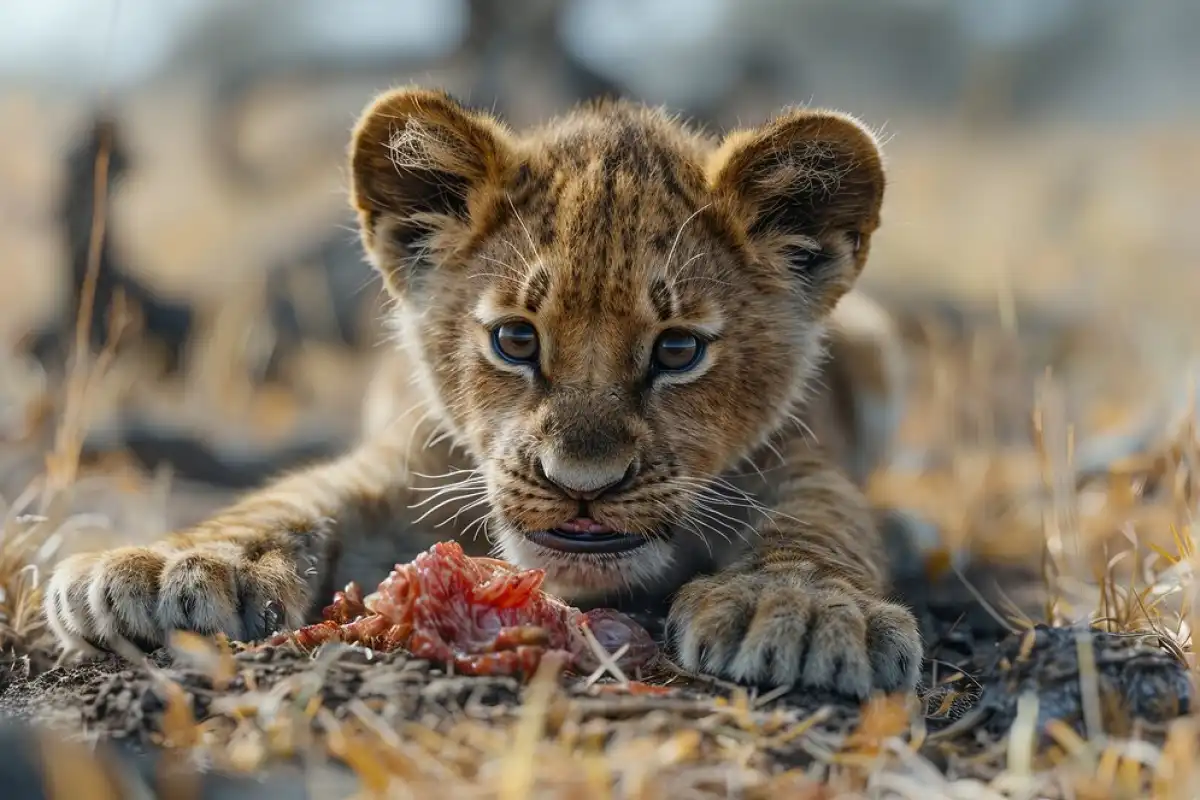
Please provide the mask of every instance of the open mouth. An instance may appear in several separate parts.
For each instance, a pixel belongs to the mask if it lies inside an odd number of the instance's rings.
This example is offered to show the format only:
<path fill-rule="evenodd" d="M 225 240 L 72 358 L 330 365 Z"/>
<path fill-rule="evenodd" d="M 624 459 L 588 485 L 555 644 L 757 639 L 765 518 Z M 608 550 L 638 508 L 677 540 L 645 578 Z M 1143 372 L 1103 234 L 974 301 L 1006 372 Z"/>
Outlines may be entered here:
<path fill-rule="evenodd" d="M 531 541 L 543 547 L 565 553 L 584 554 L 613 554 L 627 552 L 638 548 L 649 542 L 646 537 L 634 534 L 617 532 L 597 523 L 585 525 L 573 521 L 555 529 L 526 534 Z"/>

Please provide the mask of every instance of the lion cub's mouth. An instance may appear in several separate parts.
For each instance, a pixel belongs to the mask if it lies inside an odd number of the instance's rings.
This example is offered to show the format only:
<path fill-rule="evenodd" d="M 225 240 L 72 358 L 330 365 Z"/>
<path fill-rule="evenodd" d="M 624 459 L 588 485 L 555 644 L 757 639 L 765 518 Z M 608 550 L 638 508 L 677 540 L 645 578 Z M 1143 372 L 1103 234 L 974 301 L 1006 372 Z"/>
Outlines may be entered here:
<path fill-rule="evenodd" d="M 648 540 L 643 536 L 615 531 L 607 526 L 587 518 L 577 518 L 568 521 L 551 530 L 537 531 L 527 534 L 529 539 L 540 546 L 563 553 L 584 554 L 613 554 L 627 552 L 638 548 L 646 544 Z"/>

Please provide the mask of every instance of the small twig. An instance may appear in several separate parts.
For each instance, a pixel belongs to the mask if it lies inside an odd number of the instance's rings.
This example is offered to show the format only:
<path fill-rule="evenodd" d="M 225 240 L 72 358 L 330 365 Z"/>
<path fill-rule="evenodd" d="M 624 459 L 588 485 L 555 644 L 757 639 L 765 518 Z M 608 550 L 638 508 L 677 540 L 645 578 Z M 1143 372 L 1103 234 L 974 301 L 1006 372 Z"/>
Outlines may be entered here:
<path fill-rule="evenodd" d="M 754 709 L 758 709 L 788 694 L 792 689 L 794 685 L 788 684 L 776 688 L 756 697 L 752 700 L 751 707 Z"/>
<path fill-rule="evenodd" d="M 1094 743 L 1100 742 L 1104 734 L 1099 689 L 1099 680 L 1091 631 L 1085 628 L 1076 632 L 1076 643 L 1083 718 L 1088 741 Z"/>
<path fill-rule="evenodd" d="M 589 689 L 602 677 L 606 674 L 612 675 L 622 687 L 626 688 L 630 685 L 628 678 L 620 668 L 617 662 L 629 649 L 629 643 L 623 644 L 615 653 L 611 654 L 601 645 L 587 625 L 580 625 L 580 630 L 591 651 L 600 663 L 599 667 L 586 679 L 586 685 Z"/>

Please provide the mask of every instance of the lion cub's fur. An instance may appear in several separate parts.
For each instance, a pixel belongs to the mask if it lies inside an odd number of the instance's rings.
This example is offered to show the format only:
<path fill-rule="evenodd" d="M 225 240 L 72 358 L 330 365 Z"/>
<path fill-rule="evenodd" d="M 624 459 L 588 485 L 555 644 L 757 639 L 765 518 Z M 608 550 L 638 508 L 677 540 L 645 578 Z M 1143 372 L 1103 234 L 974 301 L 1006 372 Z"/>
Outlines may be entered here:
<path fill-rule="evenodd" d="M 279 625 L 299 626 L 334 586 L 350 578 L 369 583 L 434 540 L 459 533 L 468 547 L 546 570 L 550 588 L 579 603 L 642 606 L 666 602 L 671 650 L 681 665 L 747 682 L 820 686 L 858 695 L 913 686 L 922 650 L 911 613 L 885 600 L 887 564 L 859 484 L 884 456 L 894 422 L 897 357 L 887 318 L 864 298 L 848 293 L 864 266 L 886 183 L 877 141 L 853 118 L 831 112 L 789 109 L 762 126 L 712 141 L 659 111 L 619 101 L 585 106 L 523 136 L 437 92 L 405 89 L 384 94 L 368 107 L 354 133 L 350 154 L 352 194 L 367 255 L 387 286 L 398 347 L 386 357 L 367 399 L 362 444 L 339 460 L 286 476 L 203 524 L 151 546 L 73 557 L 59 565 L 45 601 L 50 624 L 64 645 L 80 650 L 111 649 L 123 640 L 153 648 L 176 627 L 255 639 Z M 646 540 L 629 553 L 565 554 L 528 536 L 582 516 Z M 691 330 L 709 342 L 701 360 L 689 371 L 650 374 L 654 337 L 667 329 Z M 513 319 L 533 324 L 541 343 L 537 365 L 510 363 L 493 352 L 489 330 Z M 590 486 L 626 472 L 619 487 L 582 504 L 546 478 L 549 460 Z"/>

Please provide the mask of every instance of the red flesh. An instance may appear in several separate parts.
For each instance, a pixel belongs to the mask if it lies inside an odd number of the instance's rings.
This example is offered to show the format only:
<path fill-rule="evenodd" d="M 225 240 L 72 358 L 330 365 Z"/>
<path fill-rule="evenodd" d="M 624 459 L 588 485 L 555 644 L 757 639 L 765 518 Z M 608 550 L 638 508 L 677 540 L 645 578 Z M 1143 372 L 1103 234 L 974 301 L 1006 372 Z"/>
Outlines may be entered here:
<path fill-rule="evenodd" d="M 648 664 L 657 651 L 649 634 L 629 618 L 611 609 L 599 609 L 585 613 L 540 590 L 545 574 L 540 570 L 521 570 L 496 559 L 467 557 L 457 542 L 441 542 L 416 557 L 411 563 L 398 565 L 371 596 L 364 598 L 361 590 L 354 582 L 335 595 L 319 623 L 274 636 L 268 643 L 277 645 L 291 641 L 308 650 L 330 640 L 359 644 L 383 651 L 405 647 L 416 657 L 450 665 L 461 675 L 532 675 L 545 655 L 553 653 L 575 671 L 589 671 L 599 665 L 582 630 L 586 626 L 609 653 L 629 645 L 617 663 L 625 670 Z"/>

